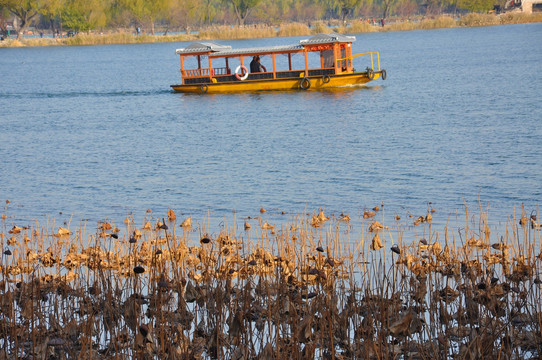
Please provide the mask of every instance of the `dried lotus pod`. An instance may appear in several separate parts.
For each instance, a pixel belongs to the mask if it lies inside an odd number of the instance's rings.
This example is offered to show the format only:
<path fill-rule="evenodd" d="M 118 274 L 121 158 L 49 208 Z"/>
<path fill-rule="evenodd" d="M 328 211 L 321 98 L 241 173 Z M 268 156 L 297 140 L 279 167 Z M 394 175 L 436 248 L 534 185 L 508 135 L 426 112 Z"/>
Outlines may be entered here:
<path fill-rule="evenodd" d="M 145 270 L 141 265 L 137 265 L 133 270 L 135 274 L 140 274 L 145 272 Z"/>

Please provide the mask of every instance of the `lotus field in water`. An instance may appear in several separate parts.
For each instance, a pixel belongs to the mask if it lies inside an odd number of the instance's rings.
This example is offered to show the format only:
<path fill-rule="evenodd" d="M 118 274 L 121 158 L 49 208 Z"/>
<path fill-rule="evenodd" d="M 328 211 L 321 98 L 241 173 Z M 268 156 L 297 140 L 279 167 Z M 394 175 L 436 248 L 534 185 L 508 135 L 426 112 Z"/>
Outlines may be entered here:
<path fill-rule="evenodd" d="M 142 224 L 136 225 L 131 215 L 118 225 L 111 221 L 58 226 L 53 223 L 24 225 L 12 223 L 7 204 L 1 221 L 2 260 L 0 264 L 0 359 L 133 359 L 426 359 L 539 358 L 542 353 L 542 328 L 540 276 L 542 256 L 540 246 L 541 233 L 536 210 L 522 209 L 521 217 L 509 219 L 501 233 L 493 233 L 486 211 L 474 216 L 466 209 L 463 223 L 454 228 L 449 224 L 437 230 L 432 219 L 439 215 L 431 210 L 418 216 L 396 214 L 388 221 L 381 206 L 352 217 L 346 214 L 326 216 L 323 210 L 296 216 L 284 215 L 282 223 L 272 224 L 264 209 L 256 216 L 214 229 L 190 216 L 179 220 L 173 210 L 156 216 L 149 209 Z"/>

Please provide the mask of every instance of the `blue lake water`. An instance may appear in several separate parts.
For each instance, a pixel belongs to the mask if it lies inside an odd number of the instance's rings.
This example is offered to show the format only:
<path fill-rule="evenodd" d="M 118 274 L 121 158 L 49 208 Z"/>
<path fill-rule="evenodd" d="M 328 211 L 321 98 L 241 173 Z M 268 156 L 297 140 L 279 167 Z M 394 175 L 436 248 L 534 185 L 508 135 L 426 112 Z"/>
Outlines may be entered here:
<path fill-rule="evenodd" d="M 159 218 L 171 207 L 179 214 L 221 220 L 236 211 L 238 218 L 258 215 L 262 206 L 270 217 L 280 213 L 295 214 L 325 208 L 326 214 L 346 212 L 353 217 L 382 202 L 389 214 L 425 214 L 430 201 L 437 221 L 445 222 L 450 213 L 461 212 L 464 202 L 476 211 L 478 198 L 490 209 L 490 218 L 502 221 L 523 203 L 530 213 L 542 202 L 542 24 L 422 31 L 357 34 L 353 52 L 378 51 L 389 78 L 370 83 L 367 87 L 332 91 L 206 95 L 173 94 L 168 85 L 179 82 L 179 60 L 174 51 L 188 43 L 70 47 L 0 48 L 0 201 L 10 199 L 8 224 L 19 224 L 46 217 L 100 220 L 107 218 L 121 222 L 128 212 L 142 218 L 148 208 Z M 238 47 L 296 44 L 303 37 L 218 42 Z"/>

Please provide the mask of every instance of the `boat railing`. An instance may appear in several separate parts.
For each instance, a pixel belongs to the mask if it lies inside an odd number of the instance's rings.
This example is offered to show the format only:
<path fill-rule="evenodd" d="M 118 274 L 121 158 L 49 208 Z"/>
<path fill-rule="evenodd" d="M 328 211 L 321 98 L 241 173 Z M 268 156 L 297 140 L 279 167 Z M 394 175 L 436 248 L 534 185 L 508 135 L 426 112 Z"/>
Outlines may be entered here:
<path fill-rule="evenodd" d="M 231 69 L 227 67 L 218 67 L 212 69 L 212 73 L 215 75 L 227 75 L 231 74 Z"/>
<path fill-rule="evenodd" d="M 200 68 L 196 69 L 191 69 L 185 70 L 182 72 L 182 76 L 185 77 L 193 77 L 210 76 L 211 72 L 209 68 Z"/>
<path fill-rule="evenodd" d="M 337 61 L 341 61 L 348 60 L 348 59 L 352 60 L 355 58 L 362 57 L 360 56 L 370 55 L 371 63 L 371 69 L 373 69 L 377 71 L 380 71 L 380 61 L 379 52 L 367 52 L 363 53 L 360 53 L 340 59 L 337 59 Z M 375 69 L 374 62 L 374 57 L 376 54 L 376 59 L 378 67 L 379 68 Z"/>
<path fill-rule="evenodd" d="M 219 68 L 212 68 L 211 70 L 206 68 L 192 69 L 183 70 L 182 72 L 184 84 L 203 84 L 213 82 L 225 82 L 239 80 L 234 75 L 230 68 L 224 67 Z M 303 69 L 268 72 L 250 73 L 247 80 L 259 80 L 278 79 L 297 78 L 322 76 L 335 74 L 335 70 L 332 66 L 331 68 Z"/>

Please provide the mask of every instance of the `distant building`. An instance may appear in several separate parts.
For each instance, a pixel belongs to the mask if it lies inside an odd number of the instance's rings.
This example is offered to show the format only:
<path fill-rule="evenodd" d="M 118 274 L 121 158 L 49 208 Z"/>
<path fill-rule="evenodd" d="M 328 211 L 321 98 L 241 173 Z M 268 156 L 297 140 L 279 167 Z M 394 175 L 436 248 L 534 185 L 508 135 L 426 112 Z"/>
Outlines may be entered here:
<path fill-rule="evenodd" d="M 521 3 L 521 7 L 523 12 L 529 14 L 531 14 L 533 11 L 533 5 L 540 4 L 542 4 L 542 0 L 522 0 Z"/>

